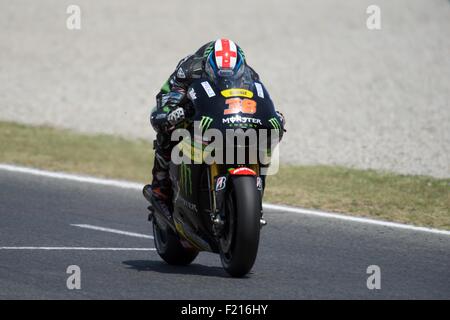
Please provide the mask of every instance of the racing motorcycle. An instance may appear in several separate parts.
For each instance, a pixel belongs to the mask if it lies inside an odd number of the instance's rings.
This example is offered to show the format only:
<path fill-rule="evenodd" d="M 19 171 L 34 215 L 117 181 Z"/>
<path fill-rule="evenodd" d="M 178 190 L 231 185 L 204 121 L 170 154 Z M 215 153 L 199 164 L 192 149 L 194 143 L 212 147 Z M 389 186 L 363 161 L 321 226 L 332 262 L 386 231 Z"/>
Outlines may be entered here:
<path fill-rule="evenodd" d="M 261 229 L 266 223 L 262 216 L 262 199 L 265 181 L 262 170 L 268 166 L 259 160 L 250 162 L 248 154 L 243 161 L 237 161 L 235 153 L 231 161 L 206 163 L 204 159 L 204 153 L 211 141 L 199 136 L 198 131 L 203 132 L 213 129 L 223 134 L 224 154 L 232 150 L 247 150 L 252 142 L 247 140 L 238 142 L 234 138 L 230 141 L 225 132 L 230 129 L 235 132 L 246 132 L 250 129 L 266 129 L 272 132 L 279 132 L 281 126 L 268 92 L 260 83 L 237 80 L 229 80 L 218 83 L 204 79 L 199 79 L 192 84 L 188 90 L 188 96 L 193 108 L 192 122 L 184 128 L 195 138 L 188 141 L 182 140 L 173 148 L 183 154 L 184 159 L 197 161 L 171 162 L 169 171 L 173 189 L 172 218 L 166 216 L 151 196 L 148 200 L 151 202 L 149 219 L 152 223 L 155 246 L 160 257 L 170 265 L 189 265 L 201 250 L 220 254 L 222 265 L 228 274 L 234 277 L 241 277 L 247 274 L 253 266 L 257 255 Z M 270 147 L 264 153 L 270 157 Z"/>

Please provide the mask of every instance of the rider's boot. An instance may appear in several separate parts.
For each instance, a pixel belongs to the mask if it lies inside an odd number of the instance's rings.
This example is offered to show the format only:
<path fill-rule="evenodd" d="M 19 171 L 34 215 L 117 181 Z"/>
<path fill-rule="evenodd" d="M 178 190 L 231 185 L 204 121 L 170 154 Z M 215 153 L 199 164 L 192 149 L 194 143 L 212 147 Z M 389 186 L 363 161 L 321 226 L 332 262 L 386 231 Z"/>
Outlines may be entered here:
<path fill-rule="evenodd" d="M 152 200 L 158 208 L 160 212 L 161 211 L 169 218 L 171 218 L 172 206 L 172 195 L 173 195 L 171 183 L 169 176 L 169 164 L 170 156 L 168 157 L 157 150 L 156 150 L 155 154 L 155 158 L 154 165 L 152 172 L 153 177 L 151 185 L 146 185 L 143 190 L 144 195 L 149 201 Z"/>

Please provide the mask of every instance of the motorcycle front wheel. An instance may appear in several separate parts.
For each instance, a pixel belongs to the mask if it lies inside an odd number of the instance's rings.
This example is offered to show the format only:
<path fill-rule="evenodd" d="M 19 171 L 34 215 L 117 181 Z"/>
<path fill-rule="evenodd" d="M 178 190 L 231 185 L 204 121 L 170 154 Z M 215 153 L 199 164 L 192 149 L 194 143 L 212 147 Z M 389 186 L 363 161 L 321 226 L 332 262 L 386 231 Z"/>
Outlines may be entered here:
<path fill-rule="evenodd" d="M 225 227 L 219 242 L 221 261 L 224 269 L 233 277 L 243 277 L 250 271 L 253 266 L 256 259 L 259 244 L 260 232 L 261 205 L 260 192 L 257 190 L 254 176 L 236 176 L 231 179 L 231 186 L 227 193 L 225 205 Z"/>

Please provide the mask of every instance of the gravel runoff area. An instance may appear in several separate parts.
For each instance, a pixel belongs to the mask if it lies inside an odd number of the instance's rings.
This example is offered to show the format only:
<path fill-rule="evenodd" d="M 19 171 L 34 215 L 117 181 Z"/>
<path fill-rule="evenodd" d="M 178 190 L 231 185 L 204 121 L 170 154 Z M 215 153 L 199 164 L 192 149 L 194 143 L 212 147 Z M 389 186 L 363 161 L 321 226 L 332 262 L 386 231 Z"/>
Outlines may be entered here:
<path fill-rule="evenodd" d="M 450 2 L 446 0 L 425 0 L 267 1 L 204 1 L 74 0 L 4 1 L 0 3 L 0 119 L 32 124 L 46 124 L 86 132 L 116 134 L 127 137 L 152 139 L 154 135 L 148 123 L 149 112 L 154 103 L 154 96 L 180 58 L 194 51 L 205 42 L 221 37 L 230 37 L 244 48 L 249 62 L 260 74 L 278 108 L 287 116 L 288 132 L 281 148 L 282 161 L 286 163 L 307 164 L 331 164 L 387 170 L 403 173 L 450 177 L 450 10 Z M 381 9 L 381 30 L 368 30 L 366 26 L 366 7 L 376 3 Z M 81 7 L 81 30 L 66 29 L 67 6 L 75 3 Z"/>

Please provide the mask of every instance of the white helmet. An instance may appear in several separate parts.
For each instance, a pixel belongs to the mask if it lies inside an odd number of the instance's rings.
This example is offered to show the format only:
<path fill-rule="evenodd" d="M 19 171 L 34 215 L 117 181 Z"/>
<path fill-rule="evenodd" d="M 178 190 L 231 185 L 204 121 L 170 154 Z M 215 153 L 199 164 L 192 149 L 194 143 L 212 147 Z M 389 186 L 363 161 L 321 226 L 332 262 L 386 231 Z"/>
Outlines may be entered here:
<path fill-rule="evenodd" d="M 245 63 L 245 58 L 243 53 L 241 49 L 232 41 L 228 39 L 218 39 L 208 48 L 210 52 L 207 58 L 206 63 L 206 70 L 209 75 L 214 78 L 219 77 L 234 77 L 242 75 L 244 69 Z"/>

